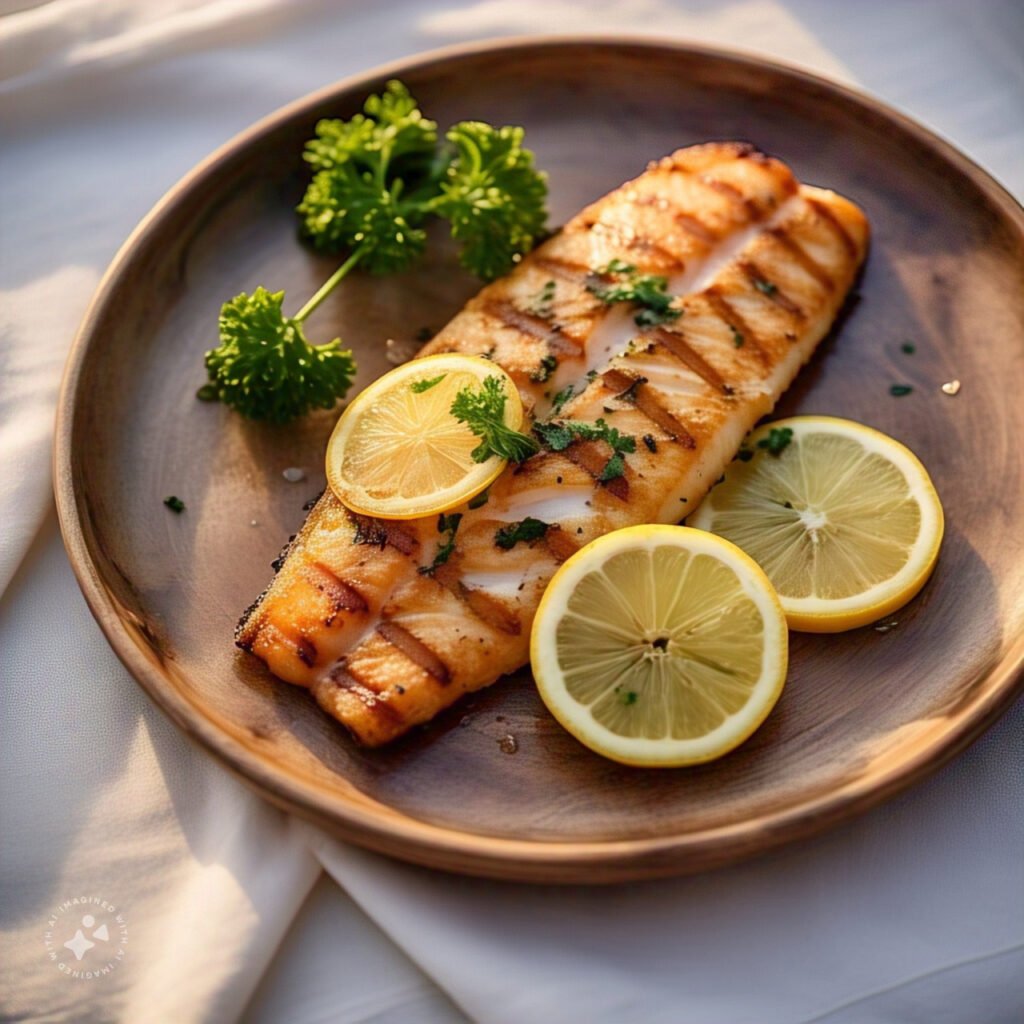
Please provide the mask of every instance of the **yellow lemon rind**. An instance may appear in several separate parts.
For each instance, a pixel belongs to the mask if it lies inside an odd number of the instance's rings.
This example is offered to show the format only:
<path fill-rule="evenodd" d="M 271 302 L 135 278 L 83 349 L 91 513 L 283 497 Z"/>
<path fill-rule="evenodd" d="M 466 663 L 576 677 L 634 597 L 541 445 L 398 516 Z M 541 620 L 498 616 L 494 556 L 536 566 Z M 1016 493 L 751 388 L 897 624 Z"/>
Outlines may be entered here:
<path fill-rule="evenodd" d="M 929 474 L 917 456 L 902 443 L 878 430 L 852 420 L 822 415 L 792 417 L 764 424 L 751 434 L 748 442 L 754 445 L 772 429 L 791 428 L 796 436 L 820 431 L 856 437 L 869 449 L 885 456 L 901 471 L 908 482 L 921 510 L 922 520 L 919 540 L 906 564 L 896 576 L 879 584 L 863 594 L 832 601 L 821 598 L 792 598 L 780 592 L 778 596 L 791 629 L 802 632 L 821 633 L 843 632 L 869 625 L 899 610 L 917 596 L 934 571 L 944 534 L 944 517 L 942 505 Z M 710 530 L 715 511 L 715 493 L 713 489 L 687 521 L 697 529 Z"/>
<path fill-rule="evenodd" d="M 782 694 L 788 667 L 788 633 L 784 611 L 763 570 L 742 550 L 719 536 L 687 527 L 647 524 L 616 530 L 589 543 L 560 566 L 543 594 L 533 625 L 530 648 L 533 673 L 542 700 L 561 725 L 587 748 L 618 763 L 639 767 L 683 767 L 706 763 L 723 756 L 744 743 L 762 725 Z M 598 722 L 566 692 L 557 661 L 555 632 L 569 596 L 579 579 L 611 555 L 639 543 L 653 546 L 681 542 L 690 552 L 711 554 L 732 569 L 746 594 L 754 600 L 764 620 L 765 651 L 762 656 L 762 675 L 745 706 L 707 736 L 682 740 L 652 740 L 619 736 Z"/>

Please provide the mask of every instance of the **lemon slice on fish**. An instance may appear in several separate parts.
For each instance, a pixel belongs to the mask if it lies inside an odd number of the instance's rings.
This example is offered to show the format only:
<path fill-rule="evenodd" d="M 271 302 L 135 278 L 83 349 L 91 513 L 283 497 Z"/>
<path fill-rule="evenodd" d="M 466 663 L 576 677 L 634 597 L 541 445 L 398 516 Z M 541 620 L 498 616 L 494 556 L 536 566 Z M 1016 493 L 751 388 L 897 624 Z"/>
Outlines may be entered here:
<path fill-rule="evenodd" d="M 613 760 L 637 766 L 677 766 L 706 762 L 727 753 L 748 738 L 770 712 L 782 691 L 788 664 L 788 633 L 782 608 L 764 572 L 739 548 L 709 533 L 678 526 L 644 525 L 618 530 L 595 540 L 568 559 L 556 572 L 541 600 L 531 635 L 531 663 L 541 698 L 560 723 L 587 747 Z"/>
<path fill-rule="evenodd" d="M 451 414 L 452 403 L 463 388 L 479 389 L 486 378 L 498 377 L 506 393 L 503 415 L 505 426 L 518 431 L 523 421 L 523 407 L 513 380 L 498 366 L 485 358 L 452 354 L 440 354 L 410 361 L 373 382 L 352 401 L 337 423 L 327 447 L 326 472 L 329 485 L 341 502 L 354 511 L 382 518 L 411 519 L 439 513 L 461 505 L 488 487 L 503 470 L 506 461 L 494 455 L 478 463 L 472 455 L 481 439 Z"/>
<path fill-rule="evenodd" d="M 943 508 L 925 468 L 911 451 L 884 433 L 845 419 L 804 415 L 767 424 L 753 433 L 719 485 L 715 486 L 688 521 L 691 526 L 711 531 L 736 543 L 761 565 L 776 588 L 792 629 L 816 632 L 835 632 L 866 625 L 897 610 L 917 594 L 935 566 L 943 534 Z"/>

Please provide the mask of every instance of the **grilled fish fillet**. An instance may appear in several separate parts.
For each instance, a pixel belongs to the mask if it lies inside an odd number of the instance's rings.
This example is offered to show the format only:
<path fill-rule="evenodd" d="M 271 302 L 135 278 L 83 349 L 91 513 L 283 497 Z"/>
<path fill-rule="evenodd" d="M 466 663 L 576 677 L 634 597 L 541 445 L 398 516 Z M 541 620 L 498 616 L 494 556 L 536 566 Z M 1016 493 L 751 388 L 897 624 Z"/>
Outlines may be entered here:
<path fill-rule="evenodd" d="M 572 383 L 577 393 L 559 409 L 557 420 L 591 422 L 600 418 L 637 440 L 624 475 L 603 483 L 597 480 L 612 453 L 604 441 L 577 441 L 561 452 L 544 451 L 499 476 L 484 507 L 463 512 L 453 556 L 434 573 L 424 573 L 441 541 L 437 517 L 397 523 L 351 514 L 328 490 L 314 507 L 270 587 L 238 624 L 237 645 L 263 659 L 277 677 L 310 689 L 321 706 L 368 746 L 383 744 L 527 662 L 530 625 L 544 588 L 559 564 L 584 544 L 613 529 L 644 522 L 676 523 L 699 503 L 758 419 L 769 412 L 831 325 L 866 253 L 869 229 L 863 212 L 838 194 L 800 184 L 786 166 L 742 143 L 713 143 L 680 150 L 585 209 L 503 278 L 483 289 L 420 353 L 487 354 L 514 378 L 530 417 L 547 418 L 555 394 Z M 632 307 L 604 305 L 587 288 L 595 272 L 615 258 L 668 278 L 683 315 L 661 326 L 637 327 Z M 528 516 L 551 525 L 543 537 L 506 550 L 495 544 L 496 531 Z M 551 302 L 538 300 L 550 281 L 556 282 Z"/>

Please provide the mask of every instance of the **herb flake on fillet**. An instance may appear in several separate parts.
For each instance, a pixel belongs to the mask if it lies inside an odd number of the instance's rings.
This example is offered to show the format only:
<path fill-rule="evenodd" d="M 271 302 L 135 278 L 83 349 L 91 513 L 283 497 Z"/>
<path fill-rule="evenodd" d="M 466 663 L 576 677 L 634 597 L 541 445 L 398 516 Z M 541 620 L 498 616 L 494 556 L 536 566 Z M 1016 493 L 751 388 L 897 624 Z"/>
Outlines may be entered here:
<path fill-rule="evenodd" d="M 551 421 L 534 425 L 533 430 L 545 447 L 552 451 L 563 451 L 576 441 L 603 441 L 612 449 L 612 453 L 598 477 L 599 482 L 608 482 L 624 475 L 626 466 L 624 455 L 636 451 L 635 437 L 623 433 L 600 418 L 594 423 L 567 421 Z"/>
<path fill-rule="evenodd" d="M 495 375 L 484 378 L 478 391 L 469 386 L 459 391 L 451 405 L 451 415 L 464 424 L 481 440 L 471 454 L 475 462 L 481 463 L 494 456 L 513 462 L 522 462 L 540 449 L 537 441 L 529 435 L 512 429 L 505 424 L 504 415 L 507 396 L 502 380 Z"/>
<path fill-rule="evenodd" d="M 510 550 L 518 543 L 522 542 L 527 543 L 544 537 L 551 526 L 543 521 L 530 517 L 526 518 L 497 530 L 495 534 L 495 545 L 505 550 Z"/>
<path fill-rule="evenodd" d="M 641 327 L 660 325 L 678 319 L 683 311 L 674 306 L 674 297 L 667 292 L 668 280 L 664 276 L 640 273 L 635 265 L 616 259 L 594 272 L 599 279 L 587 285 L 588 291 L 607 304 L 622 302 L 630 303 L 639 308 L 634 317 L 634 322 Z"/>

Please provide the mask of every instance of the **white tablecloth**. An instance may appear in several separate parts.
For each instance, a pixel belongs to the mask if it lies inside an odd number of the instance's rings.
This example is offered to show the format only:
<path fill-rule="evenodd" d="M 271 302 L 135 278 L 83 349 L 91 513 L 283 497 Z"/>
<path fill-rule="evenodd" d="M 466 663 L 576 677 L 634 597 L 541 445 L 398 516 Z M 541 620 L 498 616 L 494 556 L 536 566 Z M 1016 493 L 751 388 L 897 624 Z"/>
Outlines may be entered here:
<path fill-rule="evenodd" d="M 979 743 L 928 783 L 831 835 L 740 867 L 687 879 L 603 889 L 507 886 L 426 872 L 337 844 L 272 809 L 199 753 L 152 707 L 111 654 L 78 594 L 50 512 L 48 450 L 57 383 L 68 343 L 100 274 L 127 233 L 158 197 L 207 152 L 266 112 L 343 75 L 445 42 L 514 33 L 591 31 L 659 33 L 760 51 L 862 85 L 952 138 L 1018 195 L 1024 195 L 1024 4 L 1005 2 L 813 2 L 809 0 L 618 0 L 493 0 L 372 3 L 280 0 L 53 0 L 0 2 L 0 259 L 0 981 L 0 1014 L 4 1019 L 299 1022 L 625 1022 L 1010 1024 L 1024 1018 L 1024 705 L 1019 704 Z M 62 942 L 93 942 L 80 961 Z"/>

